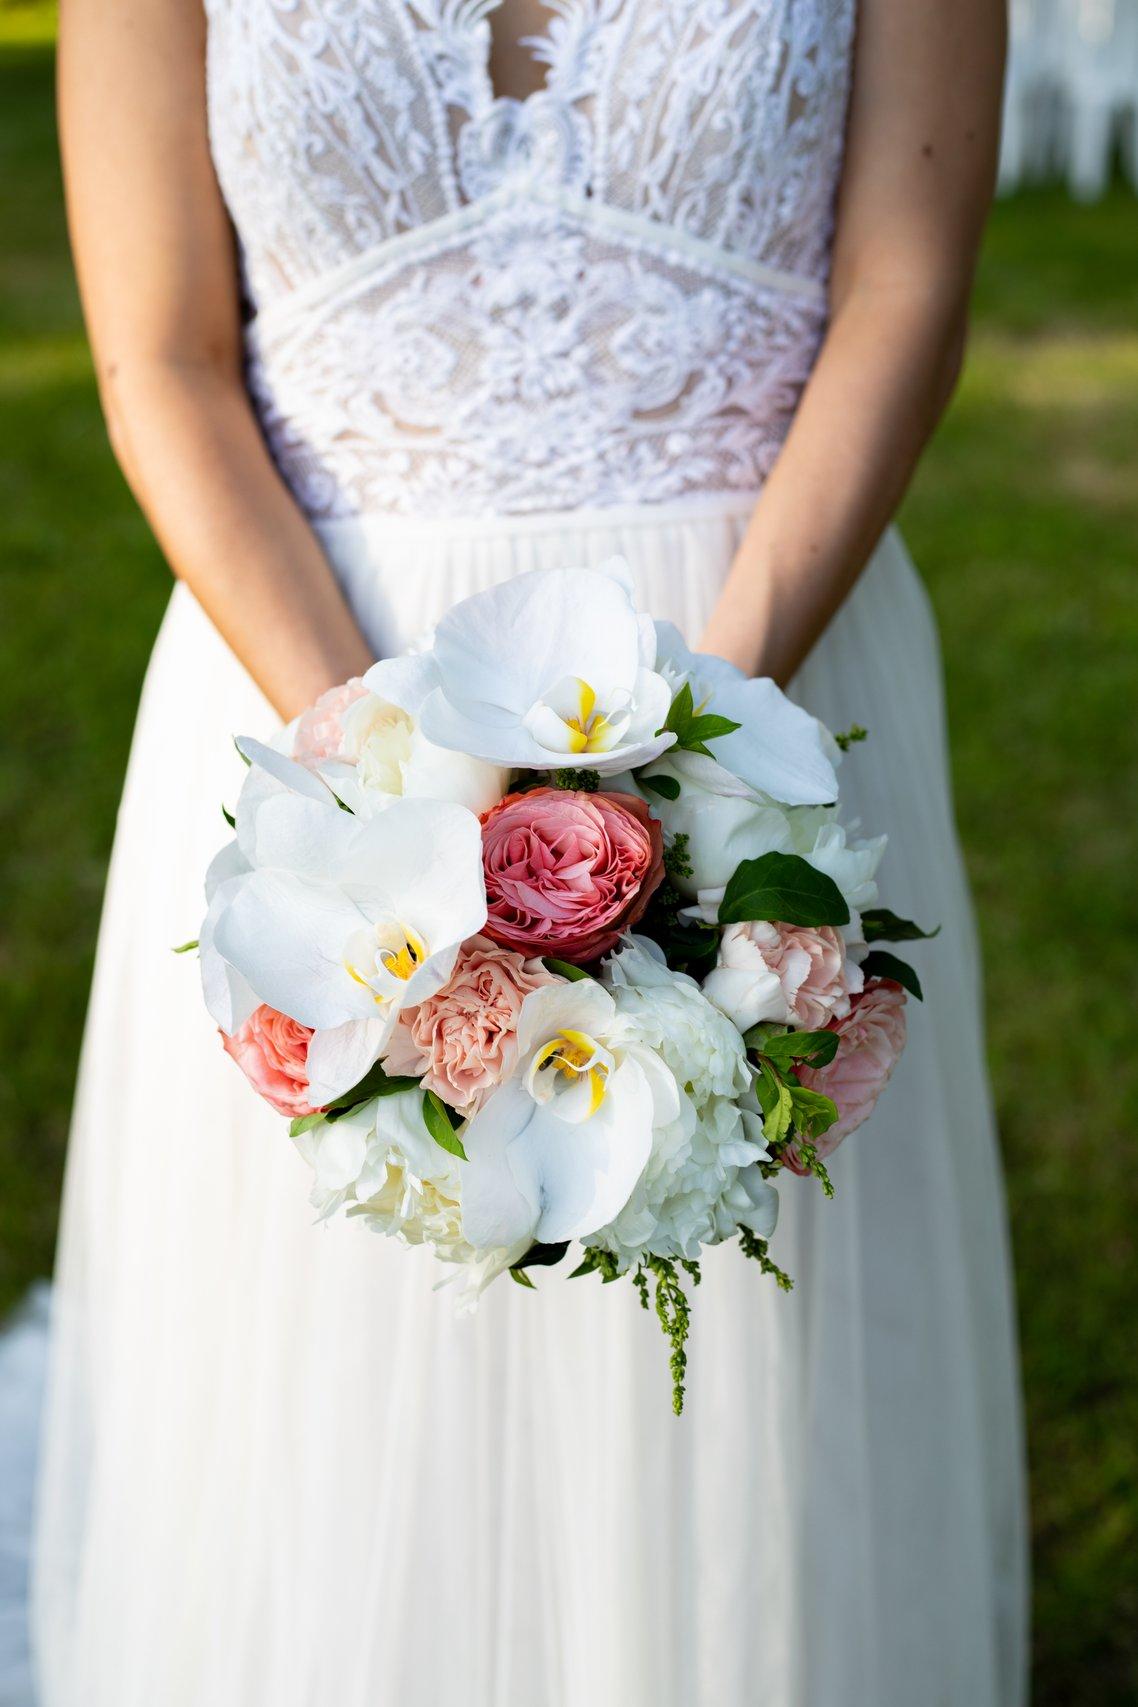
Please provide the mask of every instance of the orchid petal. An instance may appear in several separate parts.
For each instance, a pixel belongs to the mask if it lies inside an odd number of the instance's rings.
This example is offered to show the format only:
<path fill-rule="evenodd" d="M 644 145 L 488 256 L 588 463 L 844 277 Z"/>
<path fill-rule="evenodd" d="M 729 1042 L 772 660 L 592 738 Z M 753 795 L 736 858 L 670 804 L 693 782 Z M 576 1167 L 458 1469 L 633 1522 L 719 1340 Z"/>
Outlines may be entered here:
<path fill-rule="evenodd" d="M 233 1036 L 260 1004 L 260 999 L 247 981 L 218 951 L 215 940 L 216 923 L 238 886 L 238 879 L 229 879 L 219 884 L 212 895 L 208 912 L 199 933 L 199 965 L 204 1000 L 209 1015 L 227 1036 Z"/>
<path fill-rule="evenodd" d="M 540 1182 L 528 1166 L 518 1172 L 511 1164 L 510 1150 L 536 1116 L 536 1105 L 518 1081 L 507 1081 L 488 1100 L 464 1129 L 463 1143 L 469 1160 L 462 1170 L 462 1212 L 464 1237 L 478 1250 L 508 1245 L 531 1238 L 541 1213 Z"/>
<path fill-rule="evenodd" d="M 533 1234 L 539 1241 L 552 1243 L 586 1236 L 616 1216 L 629 1198 L 650 1154 L 653 1119 L 653 1094 L 639 1064 L 628 1058 L 611 1074 L 600 1109 L 591 1118 L 566 1130 L 565 1123 L 542 1107 L 509 1148 L 510 1165 L 525 1196 L 531 1181 L 539 1186 L 541 1211 Z"/>
<path fill-rule="evenodd" d="M 251 737 L 238 737 L 235 743 L 238 750 L 251 766 L 259 768 L 289 791 L 319 801 L 328 802 L 328 789 L 310 769 L 272 747 Z"/>
<path fill-rule="evenodd" d="M 234 892 L 216 919 L 214 938 L 219 952 L 248 982 L 262 1001 L 315 1030 L 330 1029 L 349 1021 L 377 1017 L 375 996 L 349 974 L 342 957 L 343 946 L 353 931 L 366 922 L 355 904 L 330 884 L 315 884 L 285 871 L 263 870 L 234 881 Z"/>
<path fill-rule="evenodd" d="M 438 685 L 438 669 L 430 654 L 412 653 L 379 661 L 369 669 L 363 678 L 365 688 L 377 697 L 417 718 L 426 696 Z"/>
<path fill-rule="evenodd" d="M 689 681 L 695 700 L 707 710 L 740 723 L 740 729 L 714 738 L 714 758 L 759 792 L 787 805 L 815 805 L 836 800 L 838 788 L 831 758 L 834 743 L 822 724 L 792 702 L 770 678 L 750 678 L 720 657 L 690 651 L 675 626 L 661 622 L 656 624 L 658 645 L 655 669 Z"/>
<path fill-rule="evenodd" d="M 323 1107 L 349 1092 L 364 1078 L 378 1058 L 391 1029 L 390 1021 L 384 1018 L 348 1021 L 339 1026 L 314 1032 L 307 1054 L 308 1100 L 312 1106 Z"/>

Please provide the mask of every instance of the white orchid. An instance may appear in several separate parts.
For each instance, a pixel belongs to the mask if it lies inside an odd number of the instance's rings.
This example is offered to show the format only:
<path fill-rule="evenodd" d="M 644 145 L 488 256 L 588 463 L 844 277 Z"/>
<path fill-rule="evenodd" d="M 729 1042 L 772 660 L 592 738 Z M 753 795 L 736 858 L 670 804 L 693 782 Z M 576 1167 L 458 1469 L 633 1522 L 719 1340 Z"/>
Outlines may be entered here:
<path fill-rule="evenodd" d="M 553 1243 L 587 1235 L 617 1215 L 627 1201 L 651 1152 L 653 1130 L 679 1118 L 680 1094 L 673 1075 L 654 1051 L 614 1036 L 617 1013 L 612 996 L 592 979 L 546 986 L 526 997 L 519 1016 L 517 1069 L 464 1128 L 461 1136 L 469 1159 L 462 1171 L 463 1224 L 467 1240 L 476 1247 L 506 1247 L 525 1239 Z"/>
<path fill-rule="evenodd" d="M 815 805 L 836 800 L 838 791 L 834 767 L 839 750 L 822 723 L 793 703 L 770 678 L 751 678 L 719 657 L 691 652 L 672 623 L 657 622 L 656 669 L 665 676 L 674 690 L 688 683 L 697 707 L 739 723 L 739 729 L 714 738 L 714 759 L 758 794 L 788 805 Z"/>
<path fill-rule="evenodd" d="M 214 924 L 235 892 L 235 881 L 251 871 L 255 849 L 253 827 L 257 810 L 267 799 L 290 792 L 332 806 L 334 798 L 321 780 L 275 747 L 244 737 L 236 743 L 248 766 L 238 798 L 235 815 L 236 837 L 222 848 L 208 867 L 205 882 L 207 914 L 199 933 L 200 969 L 207 1010 L 226 1034 L 231 1036 L 261 1002 L 248 983 L 217 951 L 214 940 Z"/>
<path fill-rule="evenodd" d="M 671 746 L 675 736 L 660 733 L 672 702 L 668 683 L 653 667 L 657 645 L 652 624 L 635 611 L 628 567 L 618 558 L 598 567 L 531 571 L 462 601 L 439 622 L 429 651 L 401 659 L 400 691 L 415 698 L 421 730 L 434 744 L 499 765 L 526 769 L 589 768 L 608 774 L 643 764 Z M 364 679 L 374 692 L 386 692 L 379 666 Z"/>
<path fill-rule="evenodd" d="M 341 713 L 342 740 L 339 758 L 322 761 L 317 768 L 339 799 L 354 812 L 365 815 L 382 809 L 398 798 L 422 798 L 453 801 L 480 815 L 500 800 L 507 789 L 507 770 L 465 753 L 440 747 L 428 740 L 419 723 L 419 711 L 428 683 L 412 657 L 383 660 L 364 677 L 367 690 Z"/>
<path fill-rule="evenodd" d="M 486 917 L 479 821 L 463 807 L 429 800 L 398 800 L 373 819 L 356 818 L 335 804 L 281 791 L 270 794 L 238 819 L 240 856 L 249 868 L 219 882 L 207 919 L 210 971 L 204 982 L 211 1014 L 224 1029 L 243 990 L 316 1031 L 307 1058 L 312 1099 L 323 1102 L 354 1085 L 374 1062 L 401 1009 L 422 1002 L 450 978 L 461 942 L 481 929 Z"/>

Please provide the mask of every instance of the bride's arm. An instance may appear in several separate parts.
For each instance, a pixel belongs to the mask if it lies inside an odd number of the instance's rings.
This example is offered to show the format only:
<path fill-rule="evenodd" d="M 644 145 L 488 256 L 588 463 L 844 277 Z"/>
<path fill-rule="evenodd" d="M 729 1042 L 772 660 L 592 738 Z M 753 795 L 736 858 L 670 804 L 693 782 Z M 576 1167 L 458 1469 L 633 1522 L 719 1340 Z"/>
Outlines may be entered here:
<path fill-rule="evenodd" d="M 839 198 L 831 292 L 831 324 L 789 436 L 769 478 L 701 644 L 748 670 L 788 682 L 849 592 L 899 501 L 922 449 L 951 395 L 960 368 L 975 259 L 993 184 L 997 147 L 1005 26 L 1002 0 L 861 0 L 846 158 Z"/>
<path fill-rule="evenodd" d="M 366 668 L 371 658 L 317 543 L 266 452 L 243 385 L 238 290 L 232 239 L 207 146 L 204 87 L 204 29 L 201 0 L 63 0 L 59 71 L 60 122 L 71 234 L 105 413 L 117 457 L 177 576 L 182 577 L 280 714 L 289 717 L 330 685 Z"/>

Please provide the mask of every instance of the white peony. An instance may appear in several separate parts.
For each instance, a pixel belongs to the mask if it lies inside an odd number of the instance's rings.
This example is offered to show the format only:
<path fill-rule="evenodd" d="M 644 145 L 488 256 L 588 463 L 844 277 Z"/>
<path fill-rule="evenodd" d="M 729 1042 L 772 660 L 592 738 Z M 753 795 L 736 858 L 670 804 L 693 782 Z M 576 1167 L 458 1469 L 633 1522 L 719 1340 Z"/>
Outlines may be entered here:
<path fill-rule="evenodd" d="M 748 1091 L 752 1081 L 741 1038 L 733 1025 L 706 1001 L 694 980 L 668 969 L 654 944 L 632 937 L 604 967 L 619 1012 L 617 1033 L 632 1044 L 659 1052 L 682 1087 L 680 1108 L 674 1120 L 653 1130 L 651 1155 L 626 1205 L 612 1221 L 585 1241 L 615 1254 L 622 1270 L 636 1266 L 645 1254 L 696 1259 L 702 1246 L 734 1237 L 741 1225 L 769 1238 L 777 1219 L 778 1196 L 758 1165 L 768 1156 L 760 1118 L 740 1108 L 736 1099 Z"/>
<path fill-rule="evenodd" d="M 462 1225 L 458 1160 L 433 1141 L 423 1121 L 421 1090 L 414 1089 L 379 1098 L 334 1121 L 318 1123 L 292 1141 L 315 1175 L 310 1199 L 323 1220 L 343 1208 L 350 1217 L 361 1219 L 369 1229 L 410 1245 L 428 1245 L 441 1261 L 462 1266 L 462 1303 L 471 1304 L 486 1284 L 524 1252 L 524 1243 L 513 1249 L 477 1250 L 466 1241 Z"/>
<path fill-rule="evenodd" d="M 743 1041 L 735 1025 L 707 1001 L 695 979 L 669 969 L 659 947 L 649 939 L 631 934 L 605 962 L 601 972 L 604 984 L 612 993 L 618 1018 L 616 1035 L 630 1037 L 657 1052 L 698 1107 L 714 1096 L 730 1097 L 743 1093 L 752 1083 Z"/>
<path fill-rule="evenodd" d="M 668 683 L 653 667 L 657 641 L 650 621 L 636 613 L 628 567 L 618 558 L 596 568 L 533 570 L 462 601 L 439 622 L 429 651 L 399 659 L 401 704 L 414 700 L 421 729 L 434 744 L 502 766 L 537 770 L 582 767 L 609 773 L 644 764 L 672 744 L 675 736 L 659 733 L 671 705 Z M 392 697 L 379 665 L 364 680 L 371 690 Z"/>

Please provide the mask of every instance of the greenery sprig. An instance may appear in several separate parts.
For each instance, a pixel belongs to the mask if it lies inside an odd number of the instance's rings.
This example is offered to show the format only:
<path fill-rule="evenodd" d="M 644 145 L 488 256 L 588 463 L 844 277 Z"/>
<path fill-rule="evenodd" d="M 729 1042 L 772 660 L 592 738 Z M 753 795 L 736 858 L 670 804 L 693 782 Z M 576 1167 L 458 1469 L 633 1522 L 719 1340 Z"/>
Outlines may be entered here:
<path fill-rule="evenodd" d="M 768 1241 L 758 1237 L 750 1228 L 742 1227 L 739 1232 L 739 1245 L 744 1256 L 757 1262 L 762 1272 L 771 1276 L 785 1293 L 791 1291 L 794 1285 L 793 1279 L 770 1258 L 769 1253 Z"/>
<path fill-rule="evenodd" d="M 680 832 L 664 848 L 663 860 L 666 876 L 653 895 L 641 929 L 659 944 L 671 969 L 699 976 L 711 967 L 718 947 L 719 933 L 716 927 L 681 917 L 681 910 L 690 905 L 680 891 L 675 880 L 692 876 L 692 867 L 688 853 L 689 837 Z"/>
<path fill-rule="evenodd" d="M 596 769 L 590 768 L 583 769 L 561 768 L 548 773 L 548 785 L 562 790 L 593 792 L 599 791 L 601 783 L 600 773 Z"/>

